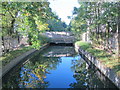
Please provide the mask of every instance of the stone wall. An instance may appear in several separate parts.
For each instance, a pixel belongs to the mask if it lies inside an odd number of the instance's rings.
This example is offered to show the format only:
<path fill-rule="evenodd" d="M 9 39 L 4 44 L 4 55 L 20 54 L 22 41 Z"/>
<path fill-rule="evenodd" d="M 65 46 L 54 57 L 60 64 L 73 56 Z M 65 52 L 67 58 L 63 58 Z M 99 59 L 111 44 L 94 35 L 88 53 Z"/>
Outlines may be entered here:
<path fill-rule="evenodd" d="M 98 60 L 97 61 L 96 57 L 93 56 L 89 53 L 84 50 L 83 50 L 77 46 L 75 46 L 76 49 L 82 57 L 82 58 L 86 58 L 92 62 L 105 76 L 109 78 L 107 79 L 110 79 L 119 89 L 120 87 L 120 78 L 114 71 L 114 70 L 109 68 L 104 65 Z"/>
<path fill-rule="evenodd" d="M 28 39 L 28 38 L 24 36 L 19 37 L 15 37 L 8 36 L 4 37 L 2 39 L 2 46 L 1 47 L 3 52 L 4 50 L 4 54 L 8 49 L 9 51 L 12 50 L 19 48 L 21 45 L 28 45 L 27 41 Z"/>

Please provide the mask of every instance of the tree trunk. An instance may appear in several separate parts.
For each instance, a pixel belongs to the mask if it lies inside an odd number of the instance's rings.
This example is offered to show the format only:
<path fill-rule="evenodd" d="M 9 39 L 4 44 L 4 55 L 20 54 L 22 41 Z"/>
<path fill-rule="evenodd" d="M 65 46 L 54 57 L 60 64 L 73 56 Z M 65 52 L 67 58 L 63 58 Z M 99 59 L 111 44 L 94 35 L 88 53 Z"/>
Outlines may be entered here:
<path fill-rule="evenodd" d="M 97 14 L 98 12 L 97 17 L 99 21 L 100 19 L 100 11 L 99 13 L 100 9 L 100 3 L 98 3 L 98 9 Z M 97 23 L 97 27 L 98 33 L 97 31 L 98 36 L 97 34 L 98 40 L 100 38 L 99 34 L 100 35 L 99 33 L 100 29 L 100 25 L 101 24 Z M 99 46 L 100 44 L 100 42 L 98 41 Z"/>
<path fill-rule="evenodd" d="M 5 50 L 4 39 L 3 35 L 2 38 L 2 45 L 3 47 L 2 54 Z"/>
<path fill-rule="evenodd" d="M 117 24 L 117 32 L 116 30 L 117 36 L 117 51 L 116 55 L 119 61 L 120 55 L 120 2 L 117 3 L 118 11 Z"/>

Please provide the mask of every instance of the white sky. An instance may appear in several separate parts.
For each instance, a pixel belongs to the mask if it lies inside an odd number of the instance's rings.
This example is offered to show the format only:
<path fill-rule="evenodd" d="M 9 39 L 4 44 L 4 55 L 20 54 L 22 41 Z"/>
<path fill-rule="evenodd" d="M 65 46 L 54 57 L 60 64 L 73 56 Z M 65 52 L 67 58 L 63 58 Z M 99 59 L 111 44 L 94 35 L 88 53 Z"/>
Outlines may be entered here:
<path fill-rule="evenodd" d="M 59 17 L 60 19 L 61 17 L 61 20 L 66 22 L 66 24 L 69 24 L 70 20 L 70 19 L 67 18 L 67 16 L 71 16 L 72 14 L 73 8 L 75 7 L 79 7 L 78 1 L 76 0 L 48 0 L 50 3 L 50 7 L 51 7 L 53 12 L 57 12 L 56 13 Z"/>

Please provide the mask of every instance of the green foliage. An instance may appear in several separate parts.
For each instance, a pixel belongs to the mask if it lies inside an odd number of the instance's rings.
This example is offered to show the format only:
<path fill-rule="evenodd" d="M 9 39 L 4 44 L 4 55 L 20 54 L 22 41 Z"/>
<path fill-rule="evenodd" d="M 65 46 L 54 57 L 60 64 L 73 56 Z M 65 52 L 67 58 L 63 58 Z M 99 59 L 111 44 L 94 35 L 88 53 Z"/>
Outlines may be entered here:
<path fill-rule="evenodd" d="M 65 31 L 67 26 L 65 23 L 58 19 L 59 20 L 55 19 L 50 19 L 52 20 L 48 20 L 48 24 L 49 24 L 50 31 Z"/>
<path fill-rule="evenodd" d="M 119 53 L 114 51 L 115 48 L 119 48 L 119 46 L 112 49 L 112 45 L 109 42 L 111 38 L 114 38 L 113 35 L 118 32 L 116 31 L 118 30 L 117 28 L 119 25 L 119 21 L 118 21 L 120 17 L 119 18 L 120 2 L 107 2 L 103 3 L 99 2 L 80 2 L 80 7 L 76 9 L 73 9 L 76 11 L 73 11 L 78 13 L 73 13 L 73 16 L 76 15 L 71 21 L 70 25 L 69 26 L 71 27 L 71 31 L 72 31 L 76 34 L 77 40 L 80 40 L 79 36 L 84 35 L 81 33 L 88 31 L 89 31 L 90 38 L 92 42 L 92 46 L 97 45 L 95 46 L 99 48 L 93 48 L 89 46 L 89 44 L 81 42 L 77 42 L 76 44 L 77 44 L 83 49 L 87 51 L 93 55 L 99 60 L 107 66 L 111 68 L 115 69 L 116 72 L 120 75 L 119 73 L 120 69 L 119 56 L 118 58 Z M 115 52 L 115 54 L 112 53 Z"/>
<path fill-rule="evenodd" d="M 50 3 L 46 1 L 47 2 L 42 1 L 40 2 L 2 2 L 2 7 L 0 7 L 2 12 L 1 13 L 0 15 L 2 16 L 2 36 L 12 36 L 14 37 L 20 35 L 28 36 L 29 40 L 28 41 L 33 47 L 39 49 L 40 45 L 44 42 L 46 42 L 45 39 L 43 41 L 43 37 L 42 37 L 39 35 L 47 30 L 49 30 L 49 26 L 53 26 L 56 27 L 56 26 L 52 25 L 55 23 L 50 23 L 50 25 L 49 25 L 48 21 L 55 19 L 53 20 L 55 20 L 57 24 L 55 25 L 60 26 L 57 29 L 61 30 L 65 29 L 62 27 L 62 23 L 58 18 L 58 16 L 54 14 L 49 6 Z"/>
<path fill-rule="evenodd" d="M 73 12 L 73 16 L 71 22 L 69 26 L 71 27 L 71 31 L 73 31 L 76 35 L 78 39 L 81 34 L 82 36 L 82 33 L 87 31 L 89 30 L 91 32 L 95 32 L 94 35 L 91 33 L 93 37 L 95 36 L 94 40 L 93 41 L 95 40 L 95 42 L 100 42 L 96 40 L 98 40 L 98 36 L 99 35 L 100 37 L 99 38 L 102 37 L 101 39 L 105 37 L 106 39 L 108 34 L 110 36 L 111 33 L 109 32 L 116 32 L 117 27 L 117 23 L 119 23 L 115 20 L 118 18 L 119 14 L 119 4 L 120 4 L 118 1 L 117 3 L 113 2 L 108 2 L 104 3 L 98 2 L 79 2 L 80 6 L 81 7 L 77 8 L 75 7 Z M 101 31 L 102 33 L 106 32 L 106 35 L 99 34 Z M 77 16 L 74 16 L 75 15 Z"/>
<path fill-rule="evenodd" d="M 43 35 L 39 35 L 39 39 L 41 42 L 40 41 L 41 45 L 45 44 L 49 42 L 49 38 Z"/>
<path fill-rule="evenodd" d="M 75 45 L 76 45 L 85 50 L 89 48 L 91 48 L 91 44 L 86 42 L 81 41 L 77 41 L 76 43 L 75 41 Z"/>

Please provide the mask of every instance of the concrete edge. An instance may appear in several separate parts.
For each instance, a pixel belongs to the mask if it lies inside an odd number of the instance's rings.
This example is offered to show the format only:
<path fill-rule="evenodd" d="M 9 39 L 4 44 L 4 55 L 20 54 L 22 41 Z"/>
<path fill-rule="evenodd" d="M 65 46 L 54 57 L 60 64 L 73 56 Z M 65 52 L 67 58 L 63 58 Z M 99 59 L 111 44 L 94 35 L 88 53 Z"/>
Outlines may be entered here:
<path fill-rule="evenodd" d="M 2 76 L 0 76 L 0 78 L 1 80 L 3 76 L 15 66 L 19 63 L 21 63 L 19 62 L 23 60 L 23 59 L 27 57 L 31 54 L 35 53 L 37 51 L 41 51 L 49 46 L 49 44 L 46 44 L 42 46 L 42 48 L 41 46 L 39 50 L 33 49 L 30 50 L 17 57 L 10 61 L 10 63 L 9 63 L 5 66 L 2 68 Z"/>
<path fill-rule="evenodd" d="M 75 50 L 83 57 L 85 57 L 95 65 L 107 78 L 111 81 L 119 88 L 120 88 L 120 77 L 117 75 L 116 74 L 113 69 L 111 69 L 102 64 L 99 60 L 95 59 L 97 58 L 93 56 L 89 53 L 84 50 L 82 50 L 79 46 L 75 45 Z"/>

